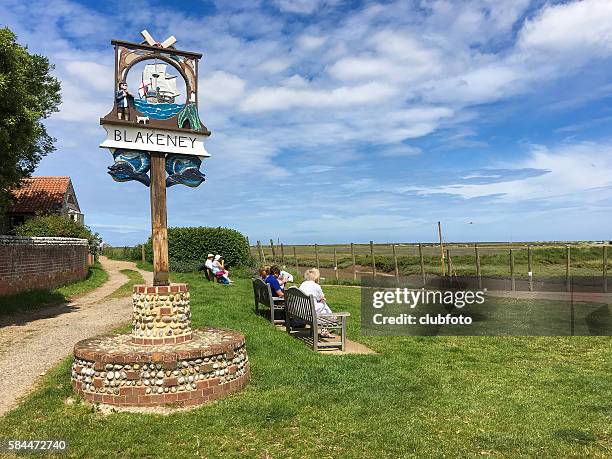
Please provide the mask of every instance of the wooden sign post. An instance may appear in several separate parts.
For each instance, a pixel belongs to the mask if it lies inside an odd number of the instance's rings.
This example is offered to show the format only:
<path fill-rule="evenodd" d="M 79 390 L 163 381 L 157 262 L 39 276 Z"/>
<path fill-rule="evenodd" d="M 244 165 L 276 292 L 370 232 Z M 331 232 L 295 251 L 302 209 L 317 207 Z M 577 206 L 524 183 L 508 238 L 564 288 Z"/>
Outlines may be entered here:
<path fill-rule="evenodd" d="M 151 176 L 150 193 L 152 234 L 153 264 L 154 275 L 153 282 L 155 286 L 169 284 L 169 266 L 168 243 L 167 220 L 166 186 L 165 169 L 165 155 L 162 153 L 151 153 Z"/>
<path fill-rule="evenodd" d="M 209 156 L 202 143 L 211 134 L 199 118 L 197 105 L 198 99 L 198 63 L 202 54 L 175 49 L 176 38 L 170 37 L 160 43 L 156 42 L 145 29 L 141 34 L 145 41 L 138 43 L 115 40 L 111 42 L 115 49 L 115 101 L 112 111 L 100 120 L 108 135 L 100 146 L 111 151 L 115 162 L 108 170 L 114 180 L 122 182 L 135 180 L 150 187 L 150 196 L 154 281 L 154 286 L 169 286 L 169 267 L 166 188 L 178 184 L 197 188 L 205 179 L 199 169 L 203 159 Z M 140 62 L 144 67 L 139 88 L 129 88 L 127 78 L 131 69 Z M 182 78 L 186 94 L 182 94 L 176 82 Z"/>

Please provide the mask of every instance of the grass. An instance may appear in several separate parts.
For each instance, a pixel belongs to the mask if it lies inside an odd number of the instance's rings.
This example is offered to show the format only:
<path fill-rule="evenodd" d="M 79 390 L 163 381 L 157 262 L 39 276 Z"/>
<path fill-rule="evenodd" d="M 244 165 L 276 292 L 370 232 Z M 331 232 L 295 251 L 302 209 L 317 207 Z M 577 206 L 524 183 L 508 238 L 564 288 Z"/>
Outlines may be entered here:
<path fill-rule="evenodd" d="M 65 403 L 73 395 L 69 383 L 69 358 L 47 374 L 39 388 L 17 408 L 0 420 L 2 437 L 67 439 L 72 457 L 390 457 L 610 457 L 612 453 L 612 342 L 609 337 L 537 338 L 503 337 L 383 337 L 362 335 L 360 328 L 360 289 L 328 286 L 324 289 L 333 309 L 351 311 L 347 335 L 377 351 L 377 355 L 319 355 L 253 313 L 251 281 L 239 278 L 232 287 L 207 282 L 198 274 L 173 274 L 173 280 L 190 283 L 193 326 L 230 327 L 245 332 L 253 376 L 245 391 L 210 405 L 169 416 L 117 413 L 106 416 L 82 403 Z"/>
<path fill-rule="evenodd" d="M 85 279 L 50 290 L 42 289 L 36 289 L 23 292 L 13 295 L 4 296 L 0 297 L 0 313 L 4 314 L 11 312 L 35 310 L 47 306 L 62 303 L 73 297 L 82 295 L 98 288 L 108 280 L 108 274 L 97 261 L 93 266 L 89 267 L 88 273 Z"/>
<path fill-rule="evenodd" d="M 142 276 L 138 271 L 130 269 L 123 269 L 119 271 L 126 275 L 129 279 L 128 281 L 105 298 L 119 298 L 129 296 L 133 293 L 133 286 L 139 284 L 144 284 L 145 282 Z"/>

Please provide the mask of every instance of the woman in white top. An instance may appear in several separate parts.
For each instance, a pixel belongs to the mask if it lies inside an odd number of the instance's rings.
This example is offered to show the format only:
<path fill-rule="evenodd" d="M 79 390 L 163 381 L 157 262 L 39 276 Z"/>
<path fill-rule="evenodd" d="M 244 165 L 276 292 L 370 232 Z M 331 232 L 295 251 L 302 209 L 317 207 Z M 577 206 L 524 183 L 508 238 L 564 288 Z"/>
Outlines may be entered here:
<path fill-rule="evenodd" d="M 319 284 L 320 280 L 320 273 L 318 269 L 314 268 L 311 268 L 304 272 L 305 281 L 299 286 L 300 290 L 307 295 L 313 295 L 315 302 L 315 310 L 317 314 L 330 314 L 332 312 L 327 303 L 323 292 Z M 333 337 L 327 329 L 322 329 L 321 334 L 322 337 Z"/>

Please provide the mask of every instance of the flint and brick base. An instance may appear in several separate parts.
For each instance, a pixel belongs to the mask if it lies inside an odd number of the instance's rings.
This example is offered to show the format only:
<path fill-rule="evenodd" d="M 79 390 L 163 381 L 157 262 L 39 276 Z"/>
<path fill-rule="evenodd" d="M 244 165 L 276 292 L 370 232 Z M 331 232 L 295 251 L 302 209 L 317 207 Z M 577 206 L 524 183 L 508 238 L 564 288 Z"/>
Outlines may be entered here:
<path fill-rule="evenodd" d="M 191 339 L 192 333 L 190 322 L 190 310 L 188 284 L 172 284 L 167 286 L 158 286 L 136 285 L 133 290 L 133 314 L 132 329 L 133 343 L 145 345 L 166 344 L 175 344 L 184 342 Z"/>
<path fill-rule="evenodd" d="M 187 342 L 171 345 L 144 346 L 133 343 L 130 335 L 123 334 L 98 337 L 84 340 L 76 344 L 74 350 L 75 358 L 72 368 L 72 384 L 75 391 L 88 401 L 121 406 L 193 406 L 224 397 L 228 394 L 241 390 L 247 383 L 250 373 L 250 368 L 243 335 L 233 330 L 207 328 L 193 331 L 193 338 Z"/>

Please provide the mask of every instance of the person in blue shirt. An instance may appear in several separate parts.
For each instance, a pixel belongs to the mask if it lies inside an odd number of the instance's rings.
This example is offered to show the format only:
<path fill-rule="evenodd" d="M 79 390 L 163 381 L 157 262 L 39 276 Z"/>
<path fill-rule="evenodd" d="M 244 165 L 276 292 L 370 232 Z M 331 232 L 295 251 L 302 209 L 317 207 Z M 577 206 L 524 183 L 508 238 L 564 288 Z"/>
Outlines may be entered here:
<path fill-rule="evenodd" d="M 284 291 L 279 281 L 280 269 L 277 265 L 273 265 L 275 266 L 270 267 L 269 273 L 265 280 L 266 283 L 270 285 L 273 295 L 280 297 L 284 297 Z"/>

